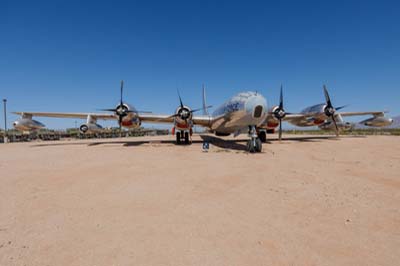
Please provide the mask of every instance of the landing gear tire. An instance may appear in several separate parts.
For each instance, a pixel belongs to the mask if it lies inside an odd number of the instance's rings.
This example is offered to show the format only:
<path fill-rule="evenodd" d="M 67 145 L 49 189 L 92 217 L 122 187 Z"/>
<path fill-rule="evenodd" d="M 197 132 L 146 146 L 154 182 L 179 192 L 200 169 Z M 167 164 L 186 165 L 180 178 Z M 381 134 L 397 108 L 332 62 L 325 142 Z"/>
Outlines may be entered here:
<path fill-rule="evenodd" d="M 262 143 L 266 143 L 267 139 L 266 132 L 264 131 L 262 131 L 258 133 L 258 137 L 259 139 Z"/>
<path fill-rule="evenodd" d="M 184 134 L 185 144 L 188 145 L 190 144 L 189 137 L 189 132 L 185 132 Z"/>
<path fill-rule="evenodd" d="M 258 137 L 256 140 L 256 148 L 255 146 L 256 152 L 261 152 L 262 150 L 262 142 Z"/>
<path fill-rule="evenodd" d="M 254 147 L 253 142 L 252 140 L 248 140 L 247 145 L 247 150 L 248 152 L 253 153 L 255 152 L 255 148 Z"/>
<path fill-rule="evenodd" d="M 250 153 L 261 152 L 262 150 L 262 143 L 260 139 L 258 138 L 254 140 L 249 140 L 247 143 L 247 149 Z"/>
<path fill-rule="evenodd" d="M 176 144 L 179 145 L 181 144 L 181 136 L 180 132 L 177 132 L 176 135 Z"/>

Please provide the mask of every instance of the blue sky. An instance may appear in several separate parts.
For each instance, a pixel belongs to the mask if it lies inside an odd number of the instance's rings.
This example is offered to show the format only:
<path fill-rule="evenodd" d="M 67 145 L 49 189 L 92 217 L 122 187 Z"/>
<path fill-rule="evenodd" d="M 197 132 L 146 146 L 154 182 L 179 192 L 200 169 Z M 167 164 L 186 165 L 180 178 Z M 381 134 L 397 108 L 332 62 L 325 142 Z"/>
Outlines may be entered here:
<path fill-rule="evenodd" d="M 178 104 L 176 89 L 180 89 L 184 102 L 194 108 L 201 106 L 201 83 L 206 85 L 209 104 L 216 106 L 237 92 L 244 90 L 257 90 L 267 98 L 270 105 L 277 102 L 280 84 L 283 83 L 287 111 L 296 112 L 307 106 L 323 101 L 322 84 L 327 83 L 335 105 L 350 104 L 347 111 L 390 110 L 392 115 L 400 114 L 400 15 L 400 3 L 394 1 L 136 1 L 11 1 L 0 1 L 0 97 L 8 99 L 8 110 L 83 112 L 92 112 L 99 108 L 114 107 L 118 100 L 120 79 L 125 79 L 125 99 L 141 110 L 150 110 L 157 113 L 172 113 Z M 74 120 L 41 119 L 50 128 L 74 127 Z M 18 117 L 9 114 L 9 125 Z"/>

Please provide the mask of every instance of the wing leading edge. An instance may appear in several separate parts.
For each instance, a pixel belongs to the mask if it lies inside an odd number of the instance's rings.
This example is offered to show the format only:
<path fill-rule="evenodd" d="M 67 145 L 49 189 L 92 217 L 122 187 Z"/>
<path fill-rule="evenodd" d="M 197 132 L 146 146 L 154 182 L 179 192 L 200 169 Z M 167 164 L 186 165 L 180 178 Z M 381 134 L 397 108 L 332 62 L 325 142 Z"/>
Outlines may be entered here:
<path fill-rule="evenodd" d="M 50 112 L 12 112 L 15 114 L 20 115 L 25 118 L 39 117 L 62 118 L 88 119 L 88 117 L 92 117 L 93 119 L 108 120 L 118 120 L 118 116 L 114 114 L 100 113 L 72 113 Z M 141 122 L 156 123 L 173 123 L 174 119 L 173 115 L 156 114 L 148 113 L 139 113 L 137 116 Z M 212 121 L 212 117 L 207 115 L 203 115 L 199 116 L 193 116 L 192 120 L 194 125 L 198 125 L 206 127 L 211 125 Z"/>
<path fill-rule="evenodd" d="M 344 117 L 351 116 L 360 116 L 373 115 L 371 116 L 377 117 L 384 116 L 385 114 L 385 112 L 381 111 L 369 111 L 365 112 L 338 112 L 334 115 L 339 115 Z M 289 122 L 293 120 L 304 119 L 306 119 L 314 117 L 319 114 L 313 113 L 290 113 L 285 116 L 283 120 Z"/>
<path fill-rule="evenodd" d="M 30 118 L 34 116 L 37 117 L 41 117 L 62 118 L 70 118 L 87 119 L 88 116 L 92 117 L 96 119 L 109 120 L 118 120 L 118 116 L 114 115 L 115 114 L 99 113 L 66 113 L 40 112 L 12 112 L 15 114 L 20 115 L 23 117 L 28 117 Z"/>

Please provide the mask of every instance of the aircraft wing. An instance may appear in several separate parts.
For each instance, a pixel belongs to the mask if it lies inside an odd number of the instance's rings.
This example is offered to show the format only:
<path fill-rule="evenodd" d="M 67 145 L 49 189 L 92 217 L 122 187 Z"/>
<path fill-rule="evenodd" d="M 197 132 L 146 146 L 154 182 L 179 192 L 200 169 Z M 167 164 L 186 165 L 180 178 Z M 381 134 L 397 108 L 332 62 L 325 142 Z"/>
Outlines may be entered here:
<path fill-rule="evenodd" d="M 173 123 L 174 121 L 174 117 L 173 115 L 169 115 L 146 113 L 140 114 L 140 112 L 138 116 L 140 120 L 140 121 L 144 122 L 157 123 Z M 208 127 L 211 123 L 212 119 L 213 118 L 207 115 L 203 115 L 201 116 L 193 116 L 192 119 L 194 125 L 198 125 Z"/>
<path fill-rule="evenodd" d="M 192 120 L 193 120 L 194 125 L 199 125 L 205 127 L 210 127 L 212 123 L 215 119 L 212 117 L 208 115 L 201 115 L 197 116 L 193 116 Z"/>
<path fill-rule="evenodd" d="M 310 116 L 304 114 L 298 113 L 289 113 L 291 114 L 286 114 L 286 115 L 283 119 L 283 121 L 289 122 L 290 123 L 292 121 L 296 121 L 310 117 Z"/>
<path fill-rule="evenodd" d="M 308 117 L 306 114 L 299 114 L 301 113 L 296 114 L 290 113 L 291 114 L 286 114 L 286 116 L 282 119 L 285 121 L 287 121 L 295 119 L 303 118 Z"/>
<path fill-rule="evenodd" d="M 304 114 L 296 113 L 288 113 L 290 114 L 286 114 L 286 115 L 282 120 L 290 123 L 308 118 Z M 270 113 L 268 113 L 267 117 L 263 123 L 260 127 L 266 127 L 270 124 L 271 125 L 276 125 L 272 127 L 274 127 L 279 124 L 277 119 L 271 111 Z"/>
<path fill-rule="evenodd" d="M 378 116 L 384 116 L 385 112 L 381 111 L 371 111 L 367 112 L 336 112 L 336 115 L 339 115 L 344 117 L 347 116 L 363 116 L 367 115 Z M 320 115 L 317 113 L 290 113 L 285 116 L 283 120 L 289 122 L 294 120 L 311 118 L 317 116 L 315 115 Z"/>
<path fill-rule="evenodd" d="M 83 119 L 87 119 L 88 115 L 96 119 L 109 120 L 118 120 L 118 116 L 114 114 L 108 113 L 67 113 L 39 112 L 12 112 L 15 114 L 20 115 L 26 117 L 31 117 L 33 116 L 38 117 L 42 117 L 63 118 L 72 118 Z"/>
<path fill-rule="evenodd" d="M 324 113 L 288 113 L 282 120 L 298 126 L 311 126 L 313 121 L 313 120 L 322 121 L 327 119 L 327 118 Z M 385 116 L 385 112 L 381 111 L 370 111 L 366 112 L 336 112 L 335 115 L 338 116 L 342 117 L 355 116 L 366 116 L 370 115 L 374 118 L 380 117 L 384 117 Z M 272 119 L 276 121 L 273 117 Z"/>
<path fill-rule="evenodd" d="M 33 116 L 38 117 L 64 118 L 86 119 L 90 116 L 95 119 L 106 120 L 118 120 L 118 116 L 114 114 L 110 113 L 62 113 L 56 112 L 58 113 L 50 112 L 14 112 L 12 113 L 26 117 L 32 118 Z M 138 116 L 141 122 L 156 123 L 173 123 L 174 119 L 173 115 L 156 114 L 148 113 L 139 113 Z M 201 116 L 193 116 L 192 118 L 193 124 L 208 127 L 211 123 L 212 117 L 205 115 Z"/>
<path fill-rule="evenodd" d="M 367 115 L 380 116 L 384 116 L 385 112 L 379 111 L 375 111 L 377 112 L 338 112 L 339 115 L 344 116 L 362 116 Z"/>

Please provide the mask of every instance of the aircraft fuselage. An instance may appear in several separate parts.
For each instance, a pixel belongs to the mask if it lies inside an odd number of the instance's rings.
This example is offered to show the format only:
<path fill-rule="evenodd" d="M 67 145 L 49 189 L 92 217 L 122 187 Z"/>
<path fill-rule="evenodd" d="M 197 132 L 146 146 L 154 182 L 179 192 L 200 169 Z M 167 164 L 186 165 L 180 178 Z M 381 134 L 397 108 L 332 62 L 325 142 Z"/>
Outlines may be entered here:
<path fill-rule="evenodd" d="M 221 133 L 233 133 L 239 130 L 246 128 L 251 125 L 256 126 L 260 125 L 266 118 L 267 114 L 267 101 L 262 95 L 256 92 L 243 92 L 236 95 L 216 109 L 211 116 L 215 118 L 210 126 L 210 130 Z"/>

